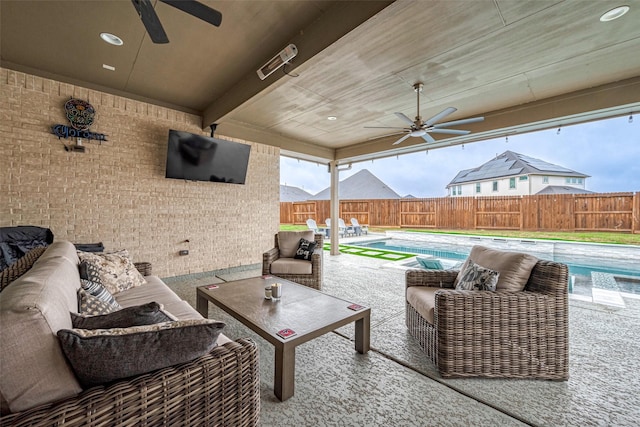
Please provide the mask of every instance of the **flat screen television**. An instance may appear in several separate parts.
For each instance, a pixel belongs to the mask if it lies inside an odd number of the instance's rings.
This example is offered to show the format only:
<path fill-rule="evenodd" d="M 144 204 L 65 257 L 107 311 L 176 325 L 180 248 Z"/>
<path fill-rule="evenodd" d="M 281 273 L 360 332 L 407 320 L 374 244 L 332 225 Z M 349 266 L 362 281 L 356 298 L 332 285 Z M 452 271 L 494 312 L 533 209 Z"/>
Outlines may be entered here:
<path fill-rule="evenodd" d="M 251 145 L 243 144 L 181 131 L 169 130 L 168 147 L 166 167 L 166 178 L 239 184 L 245 184 Z"/>

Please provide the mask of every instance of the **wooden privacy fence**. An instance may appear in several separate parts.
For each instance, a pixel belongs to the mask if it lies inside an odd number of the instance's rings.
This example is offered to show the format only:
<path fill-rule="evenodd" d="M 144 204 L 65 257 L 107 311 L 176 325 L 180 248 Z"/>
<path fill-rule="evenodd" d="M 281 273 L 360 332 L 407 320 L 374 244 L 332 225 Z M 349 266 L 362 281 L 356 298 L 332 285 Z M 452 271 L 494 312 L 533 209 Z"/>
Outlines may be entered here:
<path fill-rule="evenodd" d="M 340 201 L 339 215 L 348 223 L 351 218 L 356 218 L 360 223 L 375 227 L 394 227 L 448 229 L 490 229 L 548 231 L 614 231 L 640 234 L 640 192 L 630 193 L 574 194 L 490 197 L 446 197 L 442 198 L 345 200 Z M 306 224 L 307 219 L 312 218 L 320 225 L 325 223 L 325 219 L 330 217 L 330 200 L 280 203 L 280 220 L 281 224 Z"/>

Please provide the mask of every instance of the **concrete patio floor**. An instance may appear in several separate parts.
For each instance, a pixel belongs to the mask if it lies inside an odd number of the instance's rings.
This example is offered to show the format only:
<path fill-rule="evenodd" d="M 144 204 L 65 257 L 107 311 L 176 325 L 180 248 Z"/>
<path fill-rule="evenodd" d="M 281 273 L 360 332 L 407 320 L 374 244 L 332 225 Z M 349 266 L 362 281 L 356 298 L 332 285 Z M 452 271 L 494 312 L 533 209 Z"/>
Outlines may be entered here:
<path fill-rule="evenodd" d="M 226 322 L 225 334 L 232 338 L 249 336 L 259 344 L 261 369 L 261 426 L 453 426 L 466 425 L 483 426 L 506 425 L 559 426 L 637 426 L 640 415 L 637 399 L 640 381 L 640 299 L 624 297 L 624 308 L 603 305 L 578 299 L 570 299 L 570 379 L 566 382 L 502 379 L 471 379 L 443 380 L 404 326 L 404 270 L 386 261 L 345 254 L 332 256 L 324 252 L 324 292 L 371 307 L 371 351 L 363 356 L 353 350 L 353 328 L 348 326 L 301 345 L 296 354 L 295 397 L 280 403 L 273 394 L 273 347 L 227 314 L 211 306 L 209 316 Z M 235 269 L 164 279 L 185 299 L 195 306 L 195 287 L 218 281 L 228 281 L 260 274 L 260 266 L 254 265 Z M 350 243 L 353 239 L 341 239 L 340 243 Z"/>

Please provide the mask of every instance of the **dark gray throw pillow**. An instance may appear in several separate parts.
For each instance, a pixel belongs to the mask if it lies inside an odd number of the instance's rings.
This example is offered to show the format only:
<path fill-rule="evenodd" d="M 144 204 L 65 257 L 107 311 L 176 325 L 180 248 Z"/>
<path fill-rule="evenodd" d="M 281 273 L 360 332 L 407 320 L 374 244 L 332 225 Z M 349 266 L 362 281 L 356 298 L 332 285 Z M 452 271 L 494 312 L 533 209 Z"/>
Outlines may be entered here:
<path fill-rule="evenodd" d="M 316 242 L 307 240 L 301 237 L 298 248 L 294 256 L 295 259 L 301 259 L 305 260 L 310 261 L 316 246 Z"/>
<path fill-rule="evenodd" d="M 99 329 L 126 328 L 134 326 L 142 326 L 171 321 L 175 320 L 165 314 L 157 302 L 152 302 L 142 305 L 124 308 L 109 314 L 90 316 L 85 316 L 71 312 L 72 324 L 73 328 L 84 329 Z"/>
<path fill-rule="evenodd" d="M 208 353 L 216 346 L 216 341 L 225 324 L 214 320 L 202 319 L 200 320 L 186 320 L 125 328 L 86 330 L 88 329 L 63 329 L 58 331 L 57 335 L 60 341 L 62 350 L 69 361 L 81 385 L 86 388 L 146 373 L 166 367 L 191 361 Z"/>

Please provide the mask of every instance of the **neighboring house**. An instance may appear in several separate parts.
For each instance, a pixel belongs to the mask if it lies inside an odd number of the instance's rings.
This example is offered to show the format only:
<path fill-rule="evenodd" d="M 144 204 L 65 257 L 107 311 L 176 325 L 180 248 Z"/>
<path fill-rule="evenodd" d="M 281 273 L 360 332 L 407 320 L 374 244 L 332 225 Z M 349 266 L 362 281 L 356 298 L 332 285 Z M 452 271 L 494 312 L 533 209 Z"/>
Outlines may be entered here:
<path fill-rule="evenodd" d="M 298 187 L 289 186 L 285 185 L 280 185 L 280 202 L 289 202 L 306 201 L 313 195 Z"/>
<path fill-rule="evenodd" d="M 339 199 L 344 200 L 371 199 L 399 199 L 402 197 L 391 189 L 387 185 L 366 169 L 363 169 L 355 174 L 339 182 Z M 330 200 L 330 186 L 309 199 L 310 200 Z"/>
<path fill-rule="evenodd" d="M 448 196 L 495 196 L 518 195 L 592 193 L 585 188 L 586 178 L 590 176 L 570 169 L 510 151 L 506 151 L 490 161 L 476 168 L 460 171 L 447 186 Z"/>

